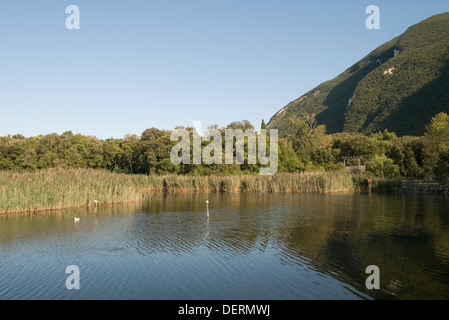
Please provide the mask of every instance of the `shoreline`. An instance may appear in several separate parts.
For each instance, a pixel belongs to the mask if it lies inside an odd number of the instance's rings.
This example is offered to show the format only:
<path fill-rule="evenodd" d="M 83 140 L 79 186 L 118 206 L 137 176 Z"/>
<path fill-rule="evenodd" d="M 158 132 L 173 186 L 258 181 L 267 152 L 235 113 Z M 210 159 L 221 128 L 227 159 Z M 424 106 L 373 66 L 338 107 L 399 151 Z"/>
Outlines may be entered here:
<path fill-rule="evenodd" d="M 0 171 L 0 215 L 26 213 L 31 214 L 96 206 L 98 201 L 99 206 L 111 206 L 129 203 L 139 203 L 145 193 L 272 193 L 295 194 L 341 194 L 367 192 L 386 193 L 396 194 L 402 180 L 373 178 L 370 191 L 367 175 L 351 174 L 339 171 L 288 173 L 278 173 L 272 176 L 250 175 L 233 175 L 225 176 L 211 175 L 207 176 L 197 175 L 167 175 L 163 176 L 149 175 L 128 175 L 108 172 L 104 170 L 86 169 L 48 169 L 32 171 Z"/>

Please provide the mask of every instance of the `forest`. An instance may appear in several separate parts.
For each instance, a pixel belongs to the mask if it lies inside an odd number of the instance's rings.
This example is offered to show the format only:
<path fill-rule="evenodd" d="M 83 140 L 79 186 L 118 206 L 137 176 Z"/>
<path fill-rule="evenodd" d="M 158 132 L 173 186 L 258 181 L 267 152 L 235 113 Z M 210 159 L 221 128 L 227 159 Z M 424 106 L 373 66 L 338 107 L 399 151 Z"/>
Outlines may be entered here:
<path fill-rule="evenodd" d="M 367 160 L 367 175 L 380 178 L 395 178 L 449 180 L 449 116 L 445 113 L 439 113 L 428 123 L 424 136 L 405 136 L 399 137 L 393 132 L 386 130 L 366 136 L 362 134 L 346 132 L 327 134 L 325 125 L 318 125 L 314 114 L 305 114 L 300 117 L 292 116 L 285 120 L 289 126 L 295 128 L 295 134 L 279 138 L 278 153 L 279 173 L 339 171 L 343 170 L 342 157 L 362 156 Z M 120 139 L 101 139 L 68 131 L 61 134 L 50 134 L 28 137 L 19 134 L 0 137 L 0 170 L 30 171 L 53 168 L 85 168 L 102 169 L 116 173 L 154 175 L 248 175 L 259 174 L 260 164 L 186 164 L 174 165 L 170 159 L 170 151 L 177 142 L 170 141 L 170 130 L 161 130 L 154 127 L 144 131 L 141 135 L 129 134 Z M 231 122 L 226 128 L 219 128 L 215 125 L 208 128 L 217 129 L 224 133 L 224 129 L 256 129 L 248 120 Z M 194 128 L 185 128 L 194 135 Z M 267 128 L 262 119 L 261 128 Z M 202 142 L 204 147 L 208 142 Z"/>
<path fill-rule="evenodd" d="M 443 13 L 429 18 L 409 28 L 402 34 L 378 47 L 362 59 L 351 66 L 335 78 L 321 84 L 285 106 L 270 119 L 267 127 L 282 129 L 284 134 L 294 134 L 294 128 L 283 120 L 294 115 L 301 117 L 303 113 L 315 114 L 319 123 L 327 125 L 327 133 L 350 132 L 360 132 L 368 135 L 387 129 L 394 132 L 399 136 L 424 136 L 425 127 L 438 112 L 449 112 L 449 13 Z"/>

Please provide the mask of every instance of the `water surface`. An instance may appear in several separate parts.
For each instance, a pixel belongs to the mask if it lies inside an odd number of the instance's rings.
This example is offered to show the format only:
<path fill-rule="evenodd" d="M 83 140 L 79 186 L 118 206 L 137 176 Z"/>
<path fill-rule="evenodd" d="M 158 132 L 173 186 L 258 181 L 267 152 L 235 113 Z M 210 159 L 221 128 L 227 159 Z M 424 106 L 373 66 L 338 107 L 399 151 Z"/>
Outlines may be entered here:
<path fill-rule="evenodd" d="M 164 195 L 147 195 L 142 205 L 101 207 L 97 210 L 76 210 L 33 215 L 14 215 L 0 216 L 0 299 L 249 299 L 449 299 L 449 199 L 436 196 L 414 195 L 377 195 L 355 194 L 333 195 L 263 194 L 190 194 Z M 370 265 L 377 265 L 380 270 L 380 290 L 367 290 L 365 268 Z M 80 290 L 68 290 L 64 284 L 68 276 L 65 272 L 68 265 L 77 265 L 80 271 Z M 210 220 L 206 219 L 205 199 L 209 200 Z M 74 223 L 74 216 L 82 218 Z"/>

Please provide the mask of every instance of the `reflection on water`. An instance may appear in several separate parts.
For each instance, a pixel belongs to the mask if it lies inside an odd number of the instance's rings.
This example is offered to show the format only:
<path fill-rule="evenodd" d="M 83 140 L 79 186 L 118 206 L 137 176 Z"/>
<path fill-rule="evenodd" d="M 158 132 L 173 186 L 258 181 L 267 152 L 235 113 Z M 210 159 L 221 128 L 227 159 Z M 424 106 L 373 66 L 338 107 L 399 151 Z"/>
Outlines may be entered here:
<path fill-rule="evenodd" d="M 397 196 L 387 195 L 363 195 L 205 194 L 146 195 L 142 204 L 31 215 L 0 216 L 0 299 L 301 299 L 449 299 L 449 199 L 434 196 L 412 195 Z M 65 268 L 73 263 L 81 269 L 81 290 L 67 290 Z M 381 275 L 380 290 L 365 289 L 365 268 L 370 265 L 378 265 Z M 205 200 L 209 200 L 210 219 L 206 218 Z M 80 222 L 74 223 L 74 216 L 80 217 Z"/>

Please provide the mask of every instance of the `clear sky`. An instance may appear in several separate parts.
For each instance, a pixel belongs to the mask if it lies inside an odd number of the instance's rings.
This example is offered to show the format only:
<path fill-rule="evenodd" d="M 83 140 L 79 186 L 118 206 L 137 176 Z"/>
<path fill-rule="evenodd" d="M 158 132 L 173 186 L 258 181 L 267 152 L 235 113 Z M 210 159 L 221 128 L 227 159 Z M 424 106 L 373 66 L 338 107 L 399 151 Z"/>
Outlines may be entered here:
<path fill-rule="evenodd" d="M 0 136 L 19 133 L 27 136 L 68 131 L 105 138 L 121 138 L 128 133 L 140 135 L 146 128 L 173 129 L 176 125 L 192 126 L 193 121 L 202 121 L 203 128 L 213 123 L 223 127 L 233 121 L 247 119 L 258 129 L 263 118 L 267 123 L 271 116 L 288 103 L 323 82 L 332 79 L 380 45 L 402 33 L 409 27 L 435 14 L 449 12 L 449 0 L 410 1 L 388 0 L 318 0 L 312 1 L 290 0 L 76 0 L 15 0 L 0 2 Z M 367 5 L 377 5 L 380 9 L 380 30 L 368 30 L 365 26 Z M 68 5 L 77 5 L 80 10 L 80 30 L 67 30 L 65 22 L 68 15 L 65 11 Z"/>

